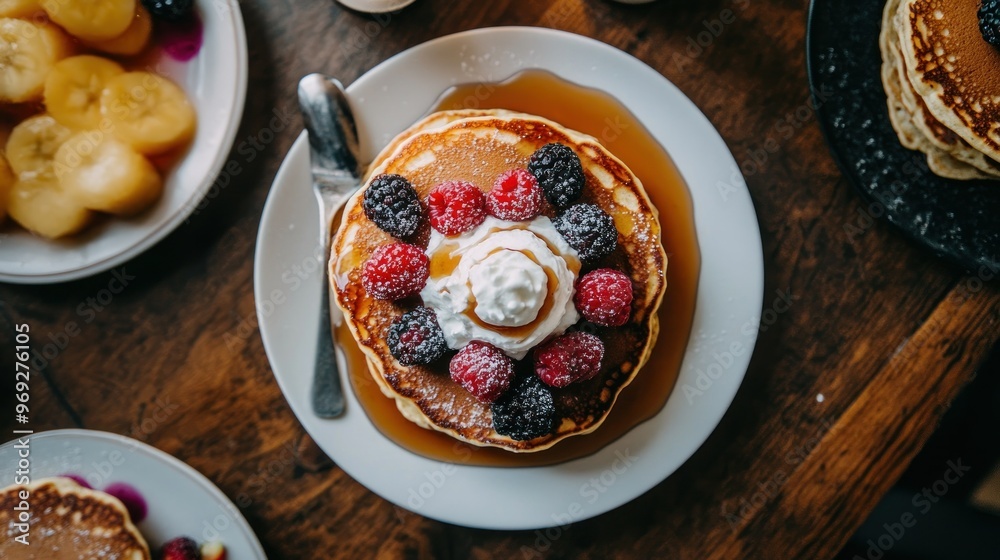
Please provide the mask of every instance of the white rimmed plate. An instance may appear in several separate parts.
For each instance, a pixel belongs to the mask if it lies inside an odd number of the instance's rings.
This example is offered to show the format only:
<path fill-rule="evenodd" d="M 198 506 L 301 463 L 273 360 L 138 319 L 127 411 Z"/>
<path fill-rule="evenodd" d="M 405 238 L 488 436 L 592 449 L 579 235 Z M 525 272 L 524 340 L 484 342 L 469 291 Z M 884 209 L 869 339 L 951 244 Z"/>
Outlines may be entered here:
<path fill-rule="evenodd" d="M 304 135 L 293 145 L 276 178 L 263 213 L 255 260 L 255 293 L 261 334 L 274 374 L 296 415 L 317 443 L 351 476 L 389 501 L 428 517 L 465 526 L 499 529 L 523 529 L 566 524 L 606 512 L 639 496 L 673 473 L 705 441 L 728 408 L 744 376 L 756 338 L 763 295 L 763 263 L 759 231 L 752 203 L 735 160 L 708 120 L 674 85 L 637 59 L 603 43 L 569 33 L 537 28 L 492 28 L 459 33 L 422 44 L 389 59 L 358 79 L 348 90 L 356 115 L 365 158 L 371 159 L 393 136 L 417 120 L 449 86 L 462 83 L 500 81 L 525 68 L 542 68 L 578 84 L 605 90 L 626 105 L 668 150 L 691 189 L 702 262 L 693 328 L 678 384 L 662 412 L 594 455 L 555 466 L 512 469 L 447 465 L 412 454 L 386 439 L 371 423 L 348 388 L 347 413 L 337 420 L 320 420 L 311 413 L 309 394 L 321 289 L 318 255 L 318 214 L 310 188 L 308 143 Z"/>
<path fill-rule="evenodd" d="M 185 535 L 199 542 L 220 540 L 226 547 L 229 558 L 266 560 L 266 555 L 249 525 L 236 506 L 209 480 L 193 468 L 166 453 L 131 438 L 104 432 L 76 429 L 50 431 L 22 437 L 28 437 L 31 480 L 71 474 L 81 477 L 98 491 L 114 483 L 125 483 L 138 490 L 148 504 L 148 516 L 137 525 L 153 551 L 174 538 Z M 0 446 L 0 471 L 11 475 L 4 485 L 13 483 L 19 459 L 18 439 Z"/>
<path fill-rule="evenodd" d="M 222 168 L 231 148 L 241 120 L 247 85 L 247 47 L 242 17 L 236 0 L 197 1 L 197 6 L 203 22 L 204 40 L 200 53 L 189 62 L 177 62 L 166 59 L 157 63 L 156 71 L 173 79 L 185 89 L 197 112 L 198 126 L 194 142 L 181 160 L 167 175 L 163 196 L 150 210 L 130 219 L 113 218 L 68 239 L 53 241 L 40 238 L 10 224 L 5 224 L 0 231 L 0 281 L 29 284 L 39 284 L 74 280 L 107 270 L 138 255 L 168 235 L 195 211 Z"/>

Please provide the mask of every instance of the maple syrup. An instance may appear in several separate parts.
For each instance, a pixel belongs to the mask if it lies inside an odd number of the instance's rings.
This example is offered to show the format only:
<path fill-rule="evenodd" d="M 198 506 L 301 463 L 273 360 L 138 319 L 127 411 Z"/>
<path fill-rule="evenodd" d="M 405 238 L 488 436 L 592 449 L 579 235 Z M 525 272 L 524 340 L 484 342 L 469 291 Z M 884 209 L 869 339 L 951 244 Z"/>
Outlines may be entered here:
<path fill-rule="evenodd" d="M 545 450 L 528 454 L 518 454 L 496 448 L 478 447 L 461 442 L 442 433 L 420 427 L 404 418 L 397 409 L 394 400 L 386 397 L 369 373 L 365 358 L 345 325 L 336 330 L 346 355 L 349 374 L 356 396 L 370 419 L 384 435 L 402 447 L 423 456 L 444 462 L 497 467 L 526 467 L 553 464 L 586 456 L 596 452 L 660 411 L 670 396 L 678 376 L 692 324 L 700 266 L 700 255 L 695 234 L 692 203 L 687 187 L 667 153 L 636 118 L 619 102 L 608 94 L 565 81 L 547 72 L 529 69 L 502 83 L 461 85 L 448 90 L 429 111 L 456 109 L 507 109 L 541 116 L 598 139 L 639 177 L 658 212 L 662 230 L 662 243 L 668 256 L 667 287 L 659 312 L 660 330 L 649 360 L 629 386 L 623 389 L 604 423 L 592 433 L 568 438 Z M 444 273 L 453 264 L 443 260 L 432 273 Z M 627 229 L 629 224 L 621 223 L 617 227 Z"/>

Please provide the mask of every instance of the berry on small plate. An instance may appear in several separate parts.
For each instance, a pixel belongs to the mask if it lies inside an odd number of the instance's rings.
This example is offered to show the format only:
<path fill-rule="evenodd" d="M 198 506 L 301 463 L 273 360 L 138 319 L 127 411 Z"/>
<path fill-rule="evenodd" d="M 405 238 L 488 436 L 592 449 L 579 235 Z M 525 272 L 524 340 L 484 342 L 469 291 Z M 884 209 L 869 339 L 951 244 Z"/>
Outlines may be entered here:
<path fill-rule="evenodd" d="M 92 430 L 68 429 L 42 432 L 30 436 L 32 480 L 54 477 L 70 478 L 82 486 L 107 493 L 121 500 L 129 511 L 132 520 L 147 543 L 154 559 L 173 560 L 266 560 L 267 556 L 249 525 L 234 503 L 205 476 L 176 458 L 146 444 L 124 436 Z M 18 439 L 0 445 L 0 472 L 16 472 L 19 458 Z M 42 541 L 32 540 L 32 545 L 38 547 Z"/>
<path fill-rule="evenodd" d="M 19 125 L 6 144 L 34 146 L 40 138 L 69 137 L 69 128 L 97 134 L 102 105 L 127 109 L 107 112 L 116 138 L 77 137 L 74 144 L 100 146 L 100 150 L 42 153 L 33 158 L 7 149 L 16 182 L 9 186 L 0 169 L 0 191 L 10 191 L 7 221 L 0 224 L 0 282 L 43 284 L 73 280 L 103 272 L 128 261 L 148 249 L 204 208 L 202 201 L 216 182 L 232 147 L 241 119 L 247 90 L 248 58 L 244 25 L 237 0 L 146 0 L 126 3 L 73 0 L 30 2 L 35 12 L 40 4 L 49 17 L 43 21 L 0 18 L 0 41 L 15 45 L 22 54 L 16 65 L 4 69 L 4 82 L 0 87 L 0 101 L 43 100 L 51 115 L 36 116 L 33 128 Z M 175 42 L 182 41 L 157 26 L 191 29 L 183 49 L 190 59 L 180 60 Z M 55 165 L 58 177 L 25 172 L 24 165 Z M 70 34 L 95 52 L 81 56 L 71 56 Z M 165 149 L 176 163 L 153 169 Z M 94 151 L 82 166 L 65 166 L 65 162 Z M 100 169 L 116 169 L 112 183 L 105 184 Z M 129 57 L 138 53 L 143 60 L 142 72 Z M 63 180 L 72 186 L 72 196 L 63 193 Z M 38 126 L 51 121 L 57 124 L 43 129 Z M 74 168 L 67 177 L 59 169 Z M 91 99 L 82 106 L 75 99 Z"/>
<path fill-rule="evenodd" d="M 201 560 L 201 552 L 197 543 L 192 539 L 188 537 L 178 537 L 164 544 L 160 552 L 160 560 Z"/>

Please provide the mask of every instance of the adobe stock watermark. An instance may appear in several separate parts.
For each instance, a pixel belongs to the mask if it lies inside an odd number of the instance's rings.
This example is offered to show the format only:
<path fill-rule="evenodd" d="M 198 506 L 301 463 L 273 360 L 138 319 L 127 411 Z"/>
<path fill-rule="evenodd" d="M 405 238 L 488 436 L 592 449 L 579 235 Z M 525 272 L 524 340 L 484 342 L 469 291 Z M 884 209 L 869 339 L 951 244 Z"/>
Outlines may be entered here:
<path fill-rule="evenodd" d="M 92 488 L 101 489 L 115 482 L 114 475 L 117 470 L 128 462 L 129 457 L 139 448 L 139 441 L 145 441 L 181 408 L 179 404 L 170 401 L 169 397 L 158 397 L 143 418 L 133 424 L 128 435 L 133 438 L 124 450 L 111 450 L 100 459 L 93 461 L 81 471 L 70 473 L 80 477 L 88 483 Z"/>
<path fill-rule="evenodd" d="M 258 468 L 247 480 L 244 484 L 244 489 L 236 497 L 234 501 L 239 508 L 245 509 L 251 506 L 257 498 L 265 494 L 270 487 L 273 480 L 281 476 L 295 464 L 296 451 L 295 446 L 292 442 L 286 442 L 282 447 L 278 456 Z M 208 530 L 209 526 L 204 527 Z"/>
<path fill-rule="evenodd" d="M 898 169 L 903 176 L 895 178 L 890 184 L 888 194 L 878 190 L 869 191 L 870 195 L 876 199 L 865 206 L 859 206 L 856 211 L 856 215 L 853 220 L 843 225 L 843 230 L 849 241 L 853 243 L 871 229 L 878 218 L 882 217 L 893 204 L 889 196 L 899 196 L 905 191 L 906 179 L 911 178 L 919 174 L 919 167 L 912 161 L 908 161 Z"/>
<path fill-rule="evenodd" d="M 895 520 L 883 524 L 883 533 L 876 537 L 868 540 L 865 555 L 856 554 L 851 560 L 880 560 L 898 544 L 918 523 L 921 517 L 927 514 L 972 468 L 967 465 L 963 464 L 961 458 L 947 461 L 945 470 L 942 477 L 912 496 L 910 503 L 912 508 L 905 511 Z"/>
<path fill-rule="evenodd" d="M 292 122 L 292 118 L 297 112 L 285 107 L 276 107 L 272 109 L 272 115 L 267 124 L 239 141 L 235 148 L 236 154 L 227 160 L 203 197 L 194 197 L 185 209 L 187 211 L 194 206 L 184 223 L 188 223 L 196 216 L 203 212 L 207 206 L 232 184 L 233 180 L 242 174 L 250 164 L 256 160 Z"/>
<path fill-rule="evenodd" d="M 396 10 L 392 12 L 369 14 L 365 17 L 369 20 L 362 24 L 353 25 L 345 40 L 339 43 L 341 47 L 340 51 L 344 59 L 348 60 L 367 50 L 378 36 L 387 29 L 393 20 L 402 10 Z"/>
<path fill-rule="evenodd" d="M 461 442 L 456 442 L 451 449 L 456 459 L 454 462 L 441 462 L 434 468 L 424 472 L 423 476 L 425 480 L 408 490 L 407 504 L 412 511 L 420 511 L 446 484 L 458 471 L 458 465 L 467 463 L 472 458 L 473 452 L 469 445 Z"/>
<path fill-rule="evenodd" d="M 110 271 L 107 285 L 82 301 L 75 307 L 76 315 L 81 322 L 74 320 L 67 321 L 61 329 L 47 334 L 48 342 L 43 344 L 43 339 L 36 342 L 32 350 L 31 366 L 36 372 L 46 367 L 62 353 L 76 337 L 82 333 L 85 327 L 93 322 L 113 301 L 119 295 L 137 278 L 127 272 L 127 266 Z"/>
<path fill-rule="evenodd" d="M 983 264 L 976 270 L 976 274 L 967 276 L 961 282 L 950 294 L 949 298 L 954 299 L 956 304 L 961 305 L 985 288 L 987 282 L 994 281 L 1000 274 L 1000 267 L 992 264 Z M 938 314 L 933 314 L 929 320 L 928 327 L 924 329 L 920 329 L 914 337 L 903 341 L 897 349 L 897 353 L 905 359 L 911 359 L 927 340 L 934 338 L 944 329 L 947 318 L 943 318 Z M 997 262 L 997 258 L 993 257 L 990 262 Z"/>
<path fill-rule="evenodd" d="M 741 497 L 735 509 L 730 510 L 726 503 L 722 504 L 721 513 L 734 533 L 756 513 L 764 507 L 779 494 L 781 490 L 789 481 L 790 472 L 784 468 L 778 468 L 766 480 L 757 483 L 756 491 L 748 497 Z M 835 421 L 831 418 L 826 418 L 808 439 L 788 452 L 784 458 L 784 464 L 791 469 L 805 461 L 826 435 L 834 429 Z"/>
<path fill-rule="evenodd" d="M 289 266 L 282 272 L 281 276 L 283 287 L 274 289 L 261 300 L 255 299 L 255 308 L 240 320 L 236 326 L 223 334 L 223 341 L 227 349 L 231 352 L 237 352 L 246 341 L 258 331 L 259 327 L 258 316 L 268 318 L 281 306 L 287 302 L 290 294 L 299 290 L 305 281 L 320 273 L 323 267 L 328 265 L 323 262 L 324 254 L 323 247 L 317 243 L 310 256 L 305 257 L 300 261 Z"/>
<path fill-rule="evenodd" d="M 723 201 L 728 201 L 731 196 L 746 192 L 744 178 L 756 175 L 762 171 L 773 156 L 781 152 L 786 143 L 793 138 L 809 123 L 814 120 L 817 112 L 835 93 L 824 85 L 817 89 L 812 96 L 804 103 L 787 112 L 784 116 L 776 120 L 768 130 L 764 140 L 758 144 L 747 148 L 746 155 L 732 171 L 728 182 L 717 180 L 716 187 Z"/>
<path fill-rule="evenodd" d="M 750 345 L 738 340 L 734 340 L 725 348 L 712 353 L 712 361 L 703 368 L 696 368 L 697 374 L 693 383 L 685 383 L 681 389 L 689 405 L 693 403 L 713 387 L 716 381 L 726 374 L 734 364 L 737 358 L 741 357 L 749 351 Z M 793 296 L 789 288 L 785 290 L 776 290 L 776 296 L 770 307 L 763 311 L 760 318 L 752 317 L 742 324 L 739 331 L 742 336 L 753 339 L 760 333 L 764 333 L 777 322 L 779 317 L 789 311 L 793 303 L 799 296 Z"/>
<path fill-rule="evenodd" d="M 733 0 L 731 8 L 724 8 L 716 16 L 702 21 L 702 28 L 698 32 L 687 37 L 684 52 L 675 52 L 671 59 L 676 71 L 684 71 L 709 49 L 722 35 L 730 25 L 736 22 L 738 13 L 743 13 L 750 5 L 750 0 Z"/>
<path fill-rule="evenodd" d="M 562 511 L 554 512 L 550 515 L 554 525 L 543 530 L 539 529 L 534 532 L 535 538 L 532 546 L 523 545 L 520 549 L 522 559 L 544 558 L 544 554 L 551 549 L 554 543 L 560 539 L 572 528 L 573 524 L 582 519 L 585 515 L 584 502 L 588 504 L 595 504 L 625 475 L 640 458 L 631 453 L 630 448 L 614 451 L 614 458 L 606 469 L 582 484 L 577 491 L 581 500 L 570 502 Z"/>

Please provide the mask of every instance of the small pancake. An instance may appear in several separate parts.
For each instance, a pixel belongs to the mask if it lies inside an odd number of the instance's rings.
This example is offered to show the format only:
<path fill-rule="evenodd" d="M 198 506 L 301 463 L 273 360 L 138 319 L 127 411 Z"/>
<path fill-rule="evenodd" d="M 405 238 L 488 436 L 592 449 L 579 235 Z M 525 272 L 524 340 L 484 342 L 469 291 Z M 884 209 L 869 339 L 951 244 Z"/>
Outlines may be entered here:
<path fill-rule="evenodd" d="M 398 173 L 411 181 L 422 201 L 433 187 L 446 180 L 465 180 L 487 191 L 497 176 L 513 167 L 526 167 L 531 154 L 546 143 L 557 142 L 573 148 L 584 165 L 586 180 L 582 201 L 596 204 L 614 217 L 619 231 L 619 249 L 590 268 L 611 267 L 622 271 L 632 278 L 634 297 L 631 319 L 624 326 L 612 328 L 597 327 L 595 332 L 605 343 L 605 355 L 600 373 L 592 379 L 552 390 L 556 408 L 555 432 L 529 441 L 514 440 L 493 430 L 491 409 L 449 378 L 447 359 L 428 366 L 403 366 L 389 352 L 385 337 L 393 320 L 418 304 L 420 300 L 396 302 L 374 300 L 360 285 L 360 266 L 376 247 L 394 241 L 366 217 L 360 203 L 367 184 L 348 202 L 331 250 L 331 283 L 352 333 L 365 354 L 371 374 L 386 396 L 393 398 L 404 417 L 425 428 L 434 429 L 474 445 L 498 447 L 516 452 L 541 451 L 568 437 L 593 431 L 603 422 L 622 389 L 629 384 L 649 356 L 658 330 L 656 314 L 665 286 L 666 257 L 659 239 L 660 228 L 656 213 L 637 177 L 594 139 L 539 117 L 504 111 L 452 111 L 433 114 L 401 134 L 376 159 L 368 180 L 383 173 Z M 426 221 L 410 242 L 425 248 L 430 234 Z M 515 366 L 521 375 L 532 375 L 528 358 Z M 554 218 L 554 210 L 548 207 L 543 214 Z"/>
<path fill-rule="evenodd" d="M 980 0 L 904 0 L 900 5 L 897 26 L 900 49 L 910 83 L 933 117 L 964 140 L 973 149 L 996 161 L 1000 158 L 1000 50 L 986 42 L 979 31 L 977 12 Z"/>
<path fill-rule="evenodd" d="M 902 61 L 896 29 L 898 20 L 899 0 L 888 0 L 884 9 L 882 25 L 879 41 L 883 61 L 881 75 L 887 98 L 890 121 L 903 147 L 924 152 L 930 169 L 937 175 L 958 180 L 985 179 L 1000 176 L 1000 172 L 993 161 L 973 149 L 953 132 L 935 119 L 930 113 L 922 99 L 917 96 L 905 73 L 905 66 Z"/>
<path fill-rule="evenodd" d="M 0 540 L 0 558 L 15 560 L 146 560 L 151 558 L 147 543 L 133 523 L 125 507 L 117 498 L 105 493 L 85 488 L 66 478 L 39 479 L 27 486 L 10 486 L 0 491 L 0 526 L 5 528 L 5 538 Z M 30 516 L 29 546 L 25 546 L 13 539 L 19 534 L 15 527 L 18 522 L 14 508 L 21 502 L 20 491 L 29 491 Z"/>

